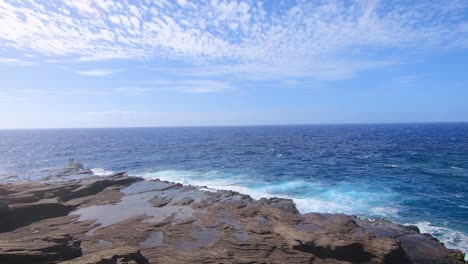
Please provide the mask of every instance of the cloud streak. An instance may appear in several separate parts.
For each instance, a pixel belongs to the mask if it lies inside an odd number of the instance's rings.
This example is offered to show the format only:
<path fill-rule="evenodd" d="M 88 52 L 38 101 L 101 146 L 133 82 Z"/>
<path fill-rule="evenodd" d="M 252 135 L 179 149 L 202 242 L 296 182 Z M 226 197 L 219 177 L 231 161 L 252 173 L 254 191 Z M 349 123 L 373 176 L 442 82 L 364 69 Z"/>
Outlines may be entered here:
<path fill-rule="evenodd" d="M 30 98 L 22 96 L 23 97 L 16 96 L 12 96 L 11 94 L 3 92 L 0 91 L 0 103 L 17 103 L 26 102 L 30 100 Z"/>
<path fill-rule="evenodd" d="M 26 61 L 15 58 L 0 58 L 0 65 L 4 65 L 17 66 L 33 66 L 38 64 L 36 62 Z"/>
<path fill-rule="evenodd" d="M 79 75 L 86 76 L 96 76 L 94 77 L 105 76 L 110 75 L 116 72 L 120 71 L 120 70 L 102 69 L 93 69 L 91 70 L 73 70 L 73 72 Z"/>
<path fill-rule="evenodd" d="M 426 53 L 434 50 L 463 49 L 468 47 L 468 25 L 465 15 L 468 11 L 468 2 L 463 0 L 447 0 L 442 4 L 434 0 L 422 1 L 410 5 L 404 1 L 353 0 L 268 2 L 254 1 L 189 1 L 144 0 L 127 4 L 123 1 L 97 0 L 81 0 L 48 1 L 46 6 L 42 1 L 22 1 L 0 0 L 0 23 L 10 26 L 0 28 L 0 46 L 11 49 L 37 53 L 47 56 L 70 57 L 83 61 L 105 60 L 109 59 L 174 60 L 187 62 L 193 68 L 220 68 L 230 75 L 229 68 L 236 74 L 247 72 L 260 78 L 271 78 L 279 75 L 286 77 L 308 77 L 322 79 L 339 79 L 348 78 L 360 71 L 392 65 L 393 59 L 386 54 L 390 48 L 411 53 L 416 49 Z M 103 76 L 113 73 L 103 69 L 91 71 L 75 71 L 79 74 L 91 76 Z M 203 92 L 208 90 L 192 88 L 186 92 Z"/>
<path fill-rule="evenodd" d="M 126 94 L 135 96 L 144 95 L 154 92 L 161 92 L 165 91 L 189 94 L 208 94 L 217 93 L 234 90 L 234 88 L 229 82 L 209 80 L 179 80 L 175 81 L 171 80 L 158 80 L 151 82 L 151 87 L 123 87 L 115 88 L 114 91 Z"/>
<path fill-rule="evenodd" d="M 177 82 L 170 82 L 163 84 L 158 85 L 159 89 L 180 92 L 178 93 L 195 94 L 206 94 L 223 92 L 233 90 L 234 88 L 230 83 L 226 82 L 210 80 L 182 80 Z"/>

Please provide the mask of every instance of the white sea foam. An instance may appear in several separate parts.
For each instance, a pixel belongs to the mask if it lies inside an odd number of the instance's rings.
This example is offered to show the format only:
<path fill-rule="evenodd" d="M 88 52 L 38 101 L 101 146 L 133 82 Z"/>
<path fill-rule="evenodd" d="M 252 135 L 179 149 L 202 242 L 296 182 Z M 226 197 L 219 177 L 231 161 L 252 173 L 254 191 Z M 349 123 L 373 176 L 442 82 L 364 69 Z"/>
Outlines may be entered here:
<path fill-rule="evenodd" d="M 374 207 L 370 209 L 373 213 L 373 214 L 377 216 L 388 217 L 396 218 L 398 215 L 398 209 L 391 207 Z"/>
<path fill-rule="evenodd" d="M 105 170 L 101 168 L 94 168 L 90 169 L 94 175 L 99 176 L 108 176 L 114 174 L 114 172 L 110 170 Z"/>
<path fill-rule="evenodd" d="M 319 199 L 297 198 L 292 198 L 294 201 L 299 211 L 303 213 L 309 212 L 332 213 L 341 213 L 354 214 L 355 212 L 353 208 L 349 206 L 330 201 L 323 200 Z M 287 198 L 289 197 L 284 197 Z"/>
<path fill-rule="evenodd" d="M 465 253 L 465 260 L 468 260 L 468 235 L 459 231 L 454 230 L 447 227 L 434 226 L 429 222 L 426 221 L 422 222 L 418 222 L 415 224 L 420 229 L 421 233 L 429 233 L 436 237 L 445 244 L 447 248 L 455 249 L 459 249 Z"/>
<path fill-rule="evenodd" d="M 330 186 L 319 182 L 311 182 L 300 180 L 296 180 L 274 183 L 265 182 L 249 175 L 241 174 L 228 174 L 218 171 L 211 171 L 207 172 L 193 171 L 166 170 L 148 173 L 136 174 L 145 178 L 166 180 L 187 185 L 205 186 L 210 189 L 230 190 L 249 195 L 255 199 L 274 197 L 288 198 L 294 200 L 299 210 L 304 213 L 309 212 L 336 213 L 359 214 L 374 215 L 380 217 L 394 217 L 398 214 L 398 209 L 390 206 L 382 206 L 380 203 L 391 199 L 391 194 L 383 191 L 373 192 L 364 189 L 358 190 L 357 186 L 351 184 Z"/>

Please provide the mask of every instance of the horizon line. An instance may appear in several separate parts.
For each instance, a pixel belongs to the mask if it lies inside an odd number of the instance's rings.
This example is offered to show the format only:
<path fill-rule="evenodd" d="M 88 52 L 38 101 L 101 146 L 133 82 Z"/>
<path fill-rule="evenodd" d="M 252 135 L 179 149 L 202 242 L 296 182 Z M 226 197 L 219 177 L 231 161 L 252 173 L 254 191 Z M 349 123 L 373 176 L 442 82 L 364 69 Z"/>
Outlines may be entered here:
<path fill-rule="evenodd" d="M 36 127 L 26 128 L 0 128 L 0 131 L 5 130 L 62 130 L 85 129 L 132 129 L 159 128 L 212 128 L 235 127 L 262 127 L 285 126 L 316 126 L 339 125 L 395 125 L 428 124 L 468 124 L 468 121 L 436 121 L 424 122 L 417 121 L 413 122 L 367 122 L 345 123 L 306 123 L 284 124 L 257 124 L 235 125 L 173 125 L 163 126 L 165 125 L 157 126 L 122 126 L 100 127 L 54 127 L 40 128 Z"/>

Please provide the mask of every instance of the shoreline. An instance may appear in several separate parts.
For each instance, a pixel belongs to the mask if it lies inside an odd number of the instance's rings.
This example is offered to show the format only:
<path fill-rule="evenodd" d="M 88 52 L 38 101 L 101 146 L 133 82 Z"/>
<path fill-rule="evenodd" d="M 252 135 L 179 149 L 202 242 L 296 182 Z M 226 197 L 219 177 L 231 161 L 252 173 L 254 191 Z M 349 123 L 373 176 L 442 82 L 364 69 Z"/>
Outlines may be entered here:
<path fill-rule="evenodd" d="M 343 214 L 299 213 L 293 200 L 281 198 L 264 198 L 256 201 L 247 195 L 225 190 L 203 190 L 203 186 L 190 186 L 158 180 L 147 180 L 140 177 L 130 177 L 122 173 L 109 176 L 94 176 L 76 179 L 76 171 L 72 170 L 60 176 L 59 181 L 0 184 L 2 206 L 0 211 L 4 216 L 3 229 L 0 234 L 0 241 L 15 241 L 18 251 L 0 252 L 0 258 L 31 257 L 38 258 L 37 247 L 28 256 L 26 239 L 37 241 L 36 245 L 44 245 L 43 251 L 50 251 L 51 242 L 56 249 L 57 244 L 75 254 L 66 254 L 61 250 L 49 255 L 48 263 L 56 263 L 68 259 L 85 263 L 85 259 L 103 257 L 107 254 L 119 256 L 120 252 L 144 262 L 143 258 L 152 263 L 180 263 L 210 261 L 226 262 L 248 260 L 253 262 L 268 259 L 272 262 L 307 263 L 369 262 L 378 263 L 418 263 L 430 261 L 437 263 L 464 263 L 462 251 L 448 249 L 430 234 L 420 234 L 418 227 L 400 225 L 384 220 L 373 221 Z M 37 218 L 38 209 L 42 217 Z M 156 262 L 162 258 L 166 262 Z M 174 253 L 181 257 L 174 258 Z"/>
<path fill-rule="evenodd" d="M 450 249 L 459 250 L 465 253 L 465 260 L 468 261 L 468 251 L 464 250 L 467 247 L 460 247 L 456 245 L 446 245 L 454 241 L 445 241 L 441 238 L 435 235 L 442 230 L 449 233 L 447 235 L 450 239 L 453 235 L 464 238 L 467 236 L 461 231 L 440 225 L 436 225 L 424 219 L 415 222 L 399 221 L 396 219 L 382 215 L 376 216 L 374 217 L 357 213 L 342 212 L 340 211 L 301 210 L 300 204 L 304 204 L 308 198 L 297 198 L 292 196 L 286 195 L 269 194 L 265 195 L 267 193 L 253 194 L 253 190 L 246 186 L 230 185 L 221 186 L 217 185 L 214 186 L 197 184 L 191 181 L 179 180 L 175 180 L 170 177 L 165 177 L 161 179 L 159 176 L 149 176 L 148 173 L 135 173 L 136 177 L 140 177 L 146 180 L 162 180 L 181 184 L 185 186 L 194 186 L 200 188 L 206 188 L 215 191 L 233 191 L 241 194 L 250 196 L 253 199 L 258 200 L 264 198 L 274 198 L 289 199 L 293 201 L 301 214 L 313 213 L 336 214 L 343 214 L 357 217 L 363 219 L 374 221 L 383 220 L 400 225 L 409 226 L 416 226 L 423 233 L 427 233 L 435 237 L 440 241 L 445 244 L 446 247 Z M 305 200 L 300 203 L 299 200 Z M 160 171 L 155 174 L 159 175 Z M 172 169 L 167 171 L 172 172 Z M 187 171 L 180 171 L 183 173 Z M 464 241 L 468 241 L 468 240 L 461 240 Z"/>

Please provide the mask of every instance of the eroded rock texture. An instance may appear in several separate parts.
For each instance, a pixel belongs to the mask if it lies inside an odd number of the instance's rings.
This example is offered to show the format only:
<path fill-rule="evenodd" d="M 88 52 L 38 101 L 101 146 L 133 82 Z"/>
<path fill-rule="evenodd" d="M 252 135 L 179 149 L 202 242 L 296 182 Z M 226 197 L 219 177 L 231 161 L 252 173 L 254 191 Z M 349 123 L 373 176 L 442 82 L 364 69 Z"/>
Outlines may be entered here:
<path fill-rule="evenodd" d="M 370 221 L 347 215 L 310 213 L 303 215 L 299 213 L 291 200 L 274 198 L 255 201 L 248 196 L 230 191 L 214 191 L 156 180 L 144 181 L 139 178 L 119 174 L 103 178 L 91 176 L 85 179 L 3 184 L 0 188 L 0 263 L 464 263 L 462 252 L 447 249 L 437 240 L 430 235 L 420 234 L 417 228 L 398 225 L 383 220 Z"/>

